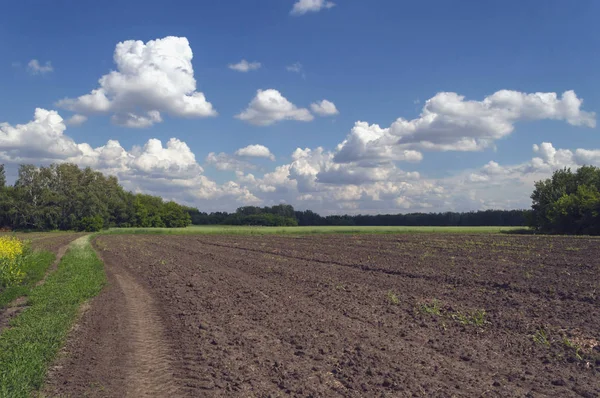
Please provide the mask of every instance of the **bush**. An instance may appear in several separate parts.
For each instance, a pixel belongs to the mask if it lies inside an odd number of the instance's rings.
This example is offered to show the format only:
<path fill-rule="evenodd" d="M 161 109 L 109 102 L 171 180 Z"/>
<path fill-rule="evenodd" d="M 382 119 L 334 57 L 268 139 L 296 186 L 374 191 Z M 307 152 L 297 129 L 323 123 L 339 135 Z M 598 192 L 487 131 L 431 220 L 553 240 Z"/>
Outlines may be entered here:
<path fill-rule="evenodd" d="M 23 270 L 23 261 L 29 247 L 22 241 L 16 238 L 3 236 L 5 237 L 0 237 L 0 287 L 8 287 L 16 285 L 22 282 L 25 276 Z"/>
<path fill-rule="evenodd" d="M 98 215 L 92 217 L 84 217 L 79 221 L 79 225 L 78 229 L 81 231 L 90 232 L 97 232 L 102 229 L 104 225 L 104 221 L 102 217 Z"/>

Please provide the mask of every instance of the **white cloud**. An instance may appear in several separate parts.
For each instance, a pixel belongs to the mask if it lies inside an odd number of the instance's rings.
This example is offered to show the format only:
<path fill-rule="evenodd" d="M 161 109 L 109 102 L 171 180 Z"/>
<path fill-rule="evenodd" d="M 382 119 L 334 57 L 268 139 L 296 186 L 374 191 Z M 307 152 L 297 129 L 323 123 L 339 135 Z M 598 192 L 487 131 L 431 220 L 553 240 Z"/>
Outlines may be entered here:
<path fill-rule="evenodd" d="M 302 73 L 303 71 L 303 66 L 301 63 L 297 62 L 291 65 L 287 66 L 286 65 L 286 70 L 290 72 L 298 73 Z"/>
<path fill-rule="evenodd" d="M 205 163 L 214 167 L 218 170 L 225 171 L 242 171 L 248 169 L 255 169 L 256 166 L 247 161 L 223 152 L 219 153 L 211 152 L 206 156 Z"/>
<path fill-rule="evenodd" d="M 274 162 L 275 157 L 268 148 L 262 145 L 249 145 L 249 146 L 236 150 L 234 154 L 232 155 L 222 152 L 220 153 L 210 152 L 205 159 L 206 164 L 210 165 L 221 171 L 232 171 L 241 172 L 249 169 L 253 170 L 258 168 L 247 159 L 252 158 L 268 158 Z"/>
<path fill-rule="evenodd" d="M 36 75 L 49 73 L 54 71 L 54 68 L 52 66 L 50 61 L 48 61 L 43 65 L 41 65 L 37 59 L 34 59 L 30 60 L 27 66 L 30 73 Z"/>
<path fill-rule="evenodd" d="M 61 116 L 55 111 L 50 111 L 40 108 L 36 108 L 34 116 L 34 120 L 24 124 L 11 125 L 7 123 L 0 123 L 0 156 L 4 161 L 23 162 L 35 162 L 60 159 L 78 154 L 79 150 L 77 144 L 69 137 L 64 134 L 66 126 Z"/>
<path fill-rule="evenodd" d="M 358 121 L 346 139 L 340 146 L 336 160 L 346 162 L 365 158 L 372 159 L 394 159 L 404 150 L 457 151 L 475 151 L 490 147 L 495 141 L 512 134 L 516 122 L 548 119 L 553 120 L 563 120 L 574 126 L 596 127 L 595 113 L 581 110 L 582 100 L 572 91 L 567 91 L 559 98 L 556 93 L 536 93 L 530 94 L 506 90 L 501 90 L 479 101 L 467 101 L 463 96 L 449 92 L 439 93 L 425 103 L 419 118 L 411 120 L 399 118 L 389 128 L 382 128 L 378 125 Z"/>
<path fill-rule="evenodd" d="M 211 103 L 207 101 L 203 93 L 196 91 L 196 84 L 192 63 L 193 54 L 186 37 L 168 37 L 146 42 L 130 40 L 118 43 L 114 53 L 114 59 L 117 69 L 99 78 L 99 87 L 87 94 L 74 99 L 64 99 L 57 102 L 58 106 L 84 115 L 112 113 L 112 122 L 129 127 L 147 127 L 162 120 L 161 111 L 177 117 L 208 117 L 217 115 Z"/>
<path fill-rule="evenodd" d="M 134 147 L 131 152 L 133 159 L 130 166 L 149 175 L 163 175 L 168 177 L 174 175 L 182 177 L 186 175 L 194 177 L 203 171 L 196 161 L 195 156 L 186 143 L 172 137 L 163 148 L 161 141 L 157 139 L 149 139 L 147 143 L 142 147 Z"/>
<path fill-rule="evenodd" d="M 162 118 L 159 112 L 154 110 L 152 111 L 148 111 L 145 116 L 139 115 L 132 113 L 124 113 L 116 114 L 111 117 L 111 121 L 116 124 L 126 127 L 133 128 L 145 128 L 149 127 L 158 122 L 162 122 Z"/>
<path fill-rule="evenodd" d="M 330 101 L 326 100 L 322 100 L 322 101 L 310 104 L 312 111 L 318 115 L 323 116 L 329 116 L 338 115 L 339 113 L 334 103 Z"/>
<path fill-rule="evenodd" d="M 391 160 L 398 161 L 418 162 L 422 160 L 423 156 L 419 151 L 407 148 L 396 144 L 397 139 L 392 135 L 389 128 L 384 129 L 377 125 L 370 125 L 365 122 L 356 122 L 351 132 L 343 142 L 338 145 L 335 161 L 341 163 L 347 163 L 359 161 L 386 162 Z"/>
<path fill-rule="evenodd" d="M 593 150 L 581 149 L 577 149 L 574 154 L 574 158 L 577 163 L 581 165 L 593 165 L 600 166 L 600 149 Z"/>
<path fill-rule="evenodd" d="M 234 154 L 238 156 L 253 157 L 261 157 L 268 158 L 274 161 L 275 157 L 267 147 L 262 145 L 257 144 L 255 145 L 249 145 L 243 148 L 238 149 Z"/>
<path fill-rule="evenodd" d="M 83 124 L 87 121 L 88 118 L 86 116 L 78 114 L 76 114 L 69 118 L 66 122 L 66 124 L 70 126 L 79 126 Z"/>
<path fill-rule="evenodd" d="M 309 12 L 317 12 L 323 9 L 329 9 L 335 6 L 334 2 L 326 0 L 298 0 L 294 5 L 292 10 L 290 14 L 298 16 L 303 15 Z"/>
<path fill-rule="evenodd" d="M 243 60 L 236 64 L 232 64 L 228 65 L 229 69 L 231 69 L 240 72 L 248 72 L 254 70 L 258 70 L 262 66 L 260 62 L 248 62 L 247 60 L 243 59 Z"/>
<path fill-rule="evenodd" d="M 235 116 L 236 118 L 258 126 L 266 126 L 271 125 L 279 121 L 288 120 L 293 120 L 306 122 L 314 120 L 314 118 L 307 108 L 299 108 L 289 101 L 278 91 L 274 89 L 258 90 L 256 96 L 250 103 L 247 109 Z"/>

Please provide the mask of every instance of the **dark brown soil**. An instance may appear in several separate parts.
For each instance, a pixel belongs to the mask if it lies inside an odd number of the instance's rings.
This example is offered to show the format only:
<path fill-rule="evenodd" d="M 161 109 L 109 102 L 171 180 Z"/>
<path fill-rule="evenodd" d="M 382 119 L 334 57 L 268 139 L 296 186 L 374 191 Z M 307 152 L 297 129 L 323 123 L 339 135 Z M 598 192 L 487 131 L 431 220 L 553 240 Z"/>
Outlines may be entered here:
<path fill-rule="evenodd" d="M 582 238 L 434 234 L 389 236 L 234 237 L 218 236 L 102 236 L 94 243 L 105 261 L 110 284 L 83 316 L 60 361 L 49 377 L 48 395 L 113 397 L 118 396 L 297 397 L 508 396 L 599 397 L 600 393 L 600 240 Z"/>
<path fill-rule="evenodd" d="M 80 237 L 85 235 L 87 233 L 64 233 L 50 233 L 28 234 L 17 234 L 20 238 L 30 240 L 33 249 L 38 249 L 51 251 L 57 254 L 61 248 L 67 247 L 69 243 Z"/>

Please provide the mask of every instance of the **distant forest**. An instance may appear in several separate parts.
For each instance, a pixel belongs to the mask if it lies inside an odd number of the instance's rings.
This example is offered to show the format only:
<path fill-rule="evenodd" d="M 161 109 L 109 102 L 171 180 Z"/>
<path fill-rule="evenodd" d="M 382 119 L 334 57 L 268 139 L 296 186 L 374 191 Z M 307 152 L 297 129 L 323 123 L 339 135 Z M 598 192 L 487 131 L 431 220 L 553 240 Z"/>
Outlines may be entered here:
<path fill-rule="evenodd" d="M 47 167 L 36 167 L 32 165 L 21 165 L 15 185 L 6 185 L 4 166 L 0 164 L 0 228 L 16 230 L 69 230 L 94 231 L 114 227 L 185 227 L 191 224 L 206 225 L 307 226 L 526 226 L 529 210 L 490 210 L 459 213 L 455 212 L 365 215 L 338 215 L 322 216 L 310 210 L 297 211 L 290 205 L 283 204 L 270 207 L 247 206 L 238 208 L 234 213 L 222 212 L 202 212 L 195 208 L 183 206 L 174 202 L 166 202 L 160 197 L 133 193 L 125 190 L 114 176 L 107 176 L 89 168 L 81 169 L 75 164 L 54 164 Z"/>
<path fill-rule="evenodd" d="M 528 210 L 490 210 L 460 213 L 456 212 L 362 215 L 336 215 L 322 216 L 310 210 L 296 212 L 292 206 L 283 204 L 270 207 L 262 207 L 248 206 L 238 208 L 235 213 L 219 212 L 207 213 L 188 208 L 193 225 L 213 225 L 217 224 L 232 225 L 296 226 L 526 226 Z"/>

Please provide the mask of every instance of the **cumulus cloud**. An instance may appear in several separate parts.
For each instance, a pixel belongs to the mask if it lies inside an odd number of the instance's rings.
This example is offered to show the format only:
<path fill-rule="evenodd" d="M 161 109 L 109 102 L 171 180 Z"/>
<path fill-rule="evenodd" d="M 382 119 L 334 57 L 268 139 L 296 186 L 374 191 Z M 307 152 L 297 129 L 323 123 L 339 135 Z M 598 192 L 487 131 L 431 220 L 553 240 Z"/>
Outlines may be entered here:
<path fill-rule="evenodd" d="M 243 59 L 243 60 L 236 64 L 232 64 L 228 65 L 229 69 L 231 69 L 240 72 L 247 72 L 255 70 L 258 70 L 262 66 L 260 62 L 248 62 L 247 60 Z"/>
<path fill-rule="evenodd" d="M 236 150 L 235 155 L 245 157 L 259 157 L 268 158 L 274 161 L 275 157 L 267 147 L 259 144 L 249 145 L 243 148 Z"/>
<path fill-rule="evenodd" d="M 303 15 L 309 12 L 317 12 L 323 9 L 329 9 L 335 6 L 334 2 L 326 0 L 298 0 L 294 5 L 292 11 L 291 9 L 291 14 L 297 16 Z"/>
<path fill-rule="evenodd" d="M 246 160 L 242 159 L 239 157 L 222 152 L 220 153 L 210 152 L 207 156 L 205 160 L 206 164 L 212 166 L 218 170 L 225 171 L 241 171 L 249 169 L 256 169 L 256 166 Z"/>
<path fill-rule="evenodd" d="M 339 113 L 334 103 L 330 101 L 326 100 L 322 100 L 322 101 L 311 104 L 311 110 L 316 114 L 320 116 L 329 116 L 338 115 Z"/>
<path fill-rule="evenodd" d="M 214 167 L 218 170 L 225 171 L 232 171 L 241 172 L 245 170 L 252 170 L 257 169 L 257 166 L 251 163 L 248 159 L 255 158 L 267 158 L 274 161 L 275 157 L 268 148 L 262 145 L 250 145 L 236 150 L 233 155 L 222 152 L 218 153 L 213 152 L 209 153 L 205 160 L 206 164 Z"/>
<path fill-rule="evenodd" d="M 84 115 L 76 114 L 69 118 L 66 122 L 66 124 L 70 126 L 79 126 L 85 123 L 88 118 Z"/>
<path fill-rule="evenodd" d="M 314 118 L 307 108 L 299 108 L 295 105 L 287 100 L 280 92 L 274 89 L 258 90 L 256 96 L 250 103 L 247 109 L 235 116 L 239 119 L 254 125 L 263 126 L 267 126 L 283 120 L 293 120 L 306 122 L 314 120 Z"/>
<path fill-rule="evenodd" d="M 574 91 L 567 91 L 560 97 L 555 93 L 534 93 L 530 94 L 506 90 L 501 90 L 479 101 L 466 100 L 464 96 L 449 92 L 438 93 L 426 102 L 419 117 L 411 120 L 399 118 L 389 128 L 382 128 L 376 124 L 370 125 L 364 122 L 357 122 L 354 128 L 339 148 L 338 161 L 349 161 L 364 158 L 379 158 L 386 159 L 393 158 L 403 150 L 458 151 L 475 151 L 490 147 L 497 140 L 507 136 L 513 132 L 515 123 L 521 121 L 546 120 L 562 120 L 574 126 L 596 127 L 595 113 L 581 110 L 583 101 L 577 97 Z"/>
<path fill-rule="evenodd" d="M 583 149 L 577 149 L 574 154 L 574 159 L 577 164 L 584 165 L 593 165 L 600 166 L 600 149 L 593 150 Z"/>
<path fill-rule="evenodd" d="M 170 36 L 162 39 L 153 40 L 146 42 L 131 40 L 118 43 L 113 56 L 117 69 L 99 78 L 99 88 L 77 98 L 67 98 L 57 102 L 57 106 L 85 115 L 111 113 L 113 122 L 123 126 L 136 128 L 147 127 L 162 121 L 161 112 L 177 117 L 209 117 L 217 114 L 202 92 L 196 91 L 196 84 L 192 63 L 193 54 L 187 38 Z"/>
<path fill-rule="evenodd" d="M 158 122 L 162 122 L 162 118 L 159 111 L 149 111 L 144 115 L 138 115 L 134 113 L 124 113 L 116 114 L 111 117 L 111 121 L 116 124 L 126 127 L 133 128 L 144 128 L 149 127 Z"/>
<path fill-rule="evenodd" d="M 396 139 L 391 133 L 389 128 L 381 128 L 378 124 L 370 125 L 365 122 L 356 122 L 351 132 L 343 142 L 338 145 L 335 161 L 341 163 L 347 163 L 359 161 L 386 162 L 391 160 L 400 161 L 417 162 L 421 161 L 423 157 L 421 152 L 401 146 L 396 144 Z"/>
<path fill-rule="evenodd" d="M 34 114 L 34 119 L 26 124 L 18 124 L 14 126 L 7 123 L 0 123 L 0 155 L 4 161 L 24 162 L 60 159 L 78 154 L 79 149 L 76 143 L 69 137 L 64 134 L 66 126 L 62 117 L 55 111 L 37 108 Z"/>
<path fill-rule="evenodd" d="M 30 60 L 27 66 L 29 72 L 34 75 L 43 74 L 49 73 L 54 71 L 54 69 L 50 61 L 48 61 L 43 65 L 41 65 L 37 59 L 34 59 Z"/>

